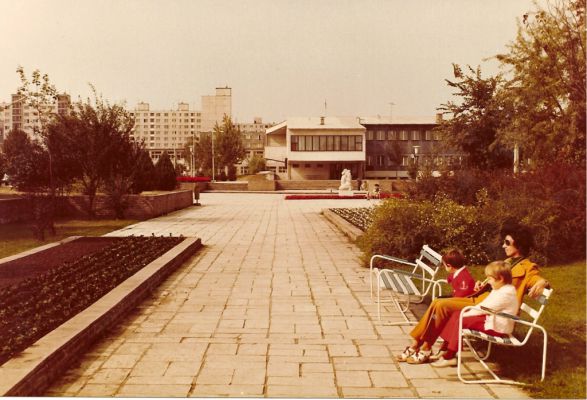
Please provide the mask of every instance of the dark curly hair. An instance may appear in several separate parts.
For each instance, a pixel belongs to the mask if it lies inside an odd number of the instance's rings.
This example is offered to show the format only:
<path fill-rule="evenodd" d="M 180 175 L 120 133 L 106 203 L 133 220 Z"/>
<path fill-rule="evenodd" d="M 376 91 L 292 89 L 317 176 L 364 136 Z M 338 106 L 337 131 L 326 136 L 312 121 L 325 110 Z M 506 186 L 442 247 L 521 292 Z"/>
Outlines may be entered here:
<path fill-rule="evenodd" d="M 507 219 L 504 223 L 500 232 L 502 238 L 508 235 L 512 237 L 514 241 L 514 245 L 519 251 L 525 257 L 529 255 L 530 251 L 534 244 L 534 241 L 532 231 L 526 226 L 522 225 L 516 221 L 512 219 Z"/>

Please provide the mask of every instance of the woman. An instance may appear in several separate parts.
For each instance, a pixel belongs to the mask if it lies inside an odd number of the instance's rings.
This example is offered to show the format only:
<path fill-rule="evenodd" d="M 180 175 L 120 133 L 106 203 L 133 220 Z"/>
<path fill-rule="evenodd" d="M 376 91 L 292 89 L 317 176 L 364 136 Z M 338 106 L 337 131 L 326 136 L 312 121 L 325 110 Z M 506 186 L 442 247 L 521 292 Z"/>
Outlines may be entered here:
<path fill-rule="evenodd" d="M 432 346 L 435 342 L 450 318 L 453 312 L 462 310 L 464 307 L 478 304 L 487 297 L 488 292 L 465 298 L 451 298 L 437 299 L 432 302 L 423 317 L 410 333 L 413 342 L 402 353 L 396 356 L 397 361 L 413 364 L 420 364 L 430 362 L 432 354 Z M 534 239 L 529 229 L 516 223 L 506 223 L 500 232 L 504 240 L 502 246 L 508 259 L 504 261 L 510 265 L 512 273 L 512 284 L 516 289 L 517 303 L 522 304 L 523 297 L 527 292 L 530 297 L 537 297 L 542 294 L 543 289 L 549 287 L 548 281 L 539 275 L 538 266 L 527 258 Z M 481 283 L 477 281 L 475 289 L 477 293 L 481 292 Z"/>

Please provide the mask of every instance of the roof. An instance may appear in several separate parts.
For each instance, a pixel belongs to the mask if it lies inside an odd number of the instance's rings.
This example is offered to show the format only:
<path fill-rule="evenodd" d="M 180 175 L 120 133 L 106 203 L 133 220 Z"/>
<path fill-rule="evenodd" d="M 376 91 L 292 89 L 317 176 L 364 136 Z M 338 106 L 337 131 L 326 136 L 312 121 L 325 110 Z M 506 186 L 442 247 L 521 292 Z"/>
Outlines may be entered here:
<path fill-rule="evenodd" d="M 286 128 L 292 130 L 328 129 L 345 130 L 359 130 L 363 131 L 365 130 L 364 126 L 359 123 L 358 117 L 339 117 L 327 116 L 325 117 L 289 117 L 284 121 L 266 130 L 267 135 L 268 134 L 276 133 Z M 324 124 L 320 123 L 322 118 L 324 118 Z"/>
<path fill-rule="evenodd" d="M 395 125 L 408 124 L 412 125 L 421 124 L 428 124 L 437 125 L 436 115 L 428 116 L 392 116 L 394 117 L 376 115 L 376 116 L 360 117 L 361 124 L 366 125 L 376 125 L 383 124 L 388 125 L 390 124 Z"/>

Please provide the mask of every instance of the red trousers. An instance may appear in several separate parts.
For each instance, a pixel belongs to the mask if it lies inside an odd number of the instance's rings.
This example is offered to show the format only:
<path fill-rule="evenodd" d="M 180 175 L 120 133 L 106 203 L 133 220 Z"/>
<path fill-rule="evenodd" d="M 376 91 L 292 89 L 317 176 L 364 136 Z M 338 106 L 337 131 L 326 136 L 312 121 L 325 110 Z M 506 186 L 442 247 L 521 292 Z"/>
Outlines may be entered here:
<path fill-rule="evenodd" d="M 453 312 L 443 329 L 440 335 L 448 344 L 448 350 L 454 352 L 458 352 L 459 321 L 459 318 L 462 311 L 458 312 Z M 486 330 L 484 327 L 487 315 L 477 315 L 473 316 L 464 316 L 462 326 L 465 329 L 470 329 L 486 333 L 491 335 L 500 337 L 505 336 L 505 334 L 491 330 Z"/>

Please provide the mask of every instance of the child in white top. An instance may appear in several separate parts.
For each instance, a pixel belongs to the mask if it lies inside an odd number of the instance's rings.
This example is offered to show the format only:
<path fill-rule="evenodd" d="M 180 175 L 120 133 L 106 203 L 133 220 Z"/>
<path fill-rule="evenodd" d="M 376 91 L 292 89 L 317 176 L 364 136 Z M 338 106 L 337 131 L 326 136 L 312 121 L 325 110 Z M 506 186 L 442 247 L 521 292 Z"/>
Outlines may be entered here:
<path fill-rule="evenodd" d="M 476 308 L 484 307 L 489 308 L 496 312 L 504 312 L 515 316 L 518 312 L 519 308 L 515 287 L 511 284 L 512 276 L 510 266 L 502 261 L 496 261 L 486 265 L 485 272 L 488 282 L 492 288 L 491 292 Z M 514 324 L 513 320 L 495 315 L 488 315 L 479 310 L 469 309 L 463 313 L 463 320 L 462 327 L 487 333 L 494 336 L 505 336 L 513 332 Z M 448 343 L 446 353 L 431 366 L 439 367 L 452 366 L 456 365 L 456 353 L 458 348 L 459 322 L 460 312 L 454 312 L 440 335 Z"/>

